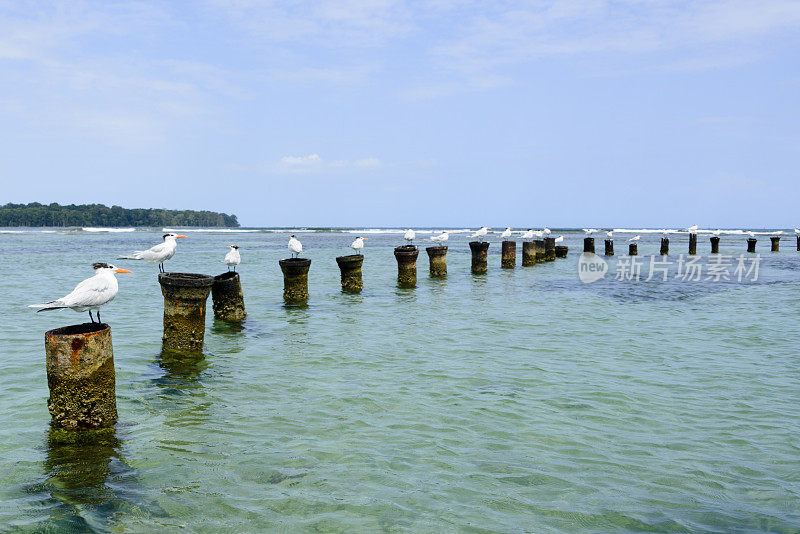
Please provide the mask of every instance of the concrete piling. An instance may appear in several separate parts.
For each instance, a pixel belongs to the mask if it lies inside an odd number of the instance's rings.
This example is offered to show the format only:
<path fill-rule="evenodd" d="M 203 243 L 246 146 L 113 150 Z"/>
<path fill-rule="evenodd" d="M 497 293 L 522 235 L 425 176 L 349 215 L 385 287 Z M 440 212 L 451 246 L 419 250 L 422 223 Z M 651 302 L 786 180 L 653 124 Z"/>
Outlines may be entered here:
<path fill-rule="evenodd" d="M 447 246 L 434 246 L 425 248 L 429 258 L 429 273 L 430 277 L 439 278 L 447 276 L 447 269 L 446 256 L 448 248 Z"/>
<path fill-rule="evenodd" d="M 222 321 L 229 322 L 239 322 L 246 318 L 246 311 L 244 306 L 243 295 L 239 273 L 232 271 L 220 274 L 214 277 L 211 293 L 212 293 L 212 306 L 215 318 Z"/>
<path fill-rule="evenodd" d="M 757 239 L 753 238 L 748 238 L 747 241 L 747 252 L 750 253 L 755 253 L 756 251 L 756 247 Z"/>
<path fill-rule="evenodd" d="M 549 237 L 544 239 L 545 257 L 545 261 L 549 262 L 555 260 L 555 238 Z"/>
<path fill-rule="evenodd" d="M 278 261 L 283 274 L 284 280 L 284 290 L 283 292 L 284 302 L 291 305 L 298 304 L 305 304 L 309 298 L 308 287 L 308 273 L 310 269 L 311 259 L 307 258 L 287 258 Z"/>
<path fill-rule="evenodd" d="M 51 330 L 45 333 L 46 366 L 49 391 L 48 407 L 54 427 L 67 430 L 85 430 L 113 427 L 117 419 L 115 392 L 115 374 L 111 330 L 108 324 L 101 323 L 85 323 Z"/>
<path fill-rule="evenodd" d="M 780 237 L 778 236 L 772 236 L 771 238 L 770 236 L 771 246 L 771 252 L 779 252 L 779 245 Z"/>
<path fill-rule="evenodd" d="M 532 266 L 536 264 L 536 258 L 535 243 L 532 241 L 524 241 L 522 247 L 522 253 L 521 266 Z"/>
<path fill-rule="evenodd" d="M 638 255 L 638 247 L 637 243 L 630 243 L 629 246 L 629 250 L 628 255 L 630 256 L 634 256 Z"/>
<path fill-rule="evenodd" d="M 559 245 L 555 246 L 555 254 L 556 258 L 566 258 L 568 254 L 568 246 L 564 245 Z"/>
<path fill-rule="evenodd" d="M 469 243 L 471 251 L 471 270 L 472 274 L 486 274 L 488 270 L 487 252 L 490 243 L 486 242 L 473 241 Z"/>
<path fill-rule="evenodd" d="M 665 237 L 664 236 L 661 240 L 660 251 L 660 255 L 665 256 L 669 255 L 669 238 Z"/>
<path fill-rule="evenodd" d="M 689 255 L 696 255 L 697 239 L 697 234 L 693 233 L 689 233 L 689 249 L 688 251 Z"/>
<path fill-rule="evenodd" d="M 416 263 L 419 252 L 418 248 L 412 245 L 405 245 L 394 248 L 394 253 L 398 266 L 398 286 L 406 288 L 412 288 L 416 286 L 417 276 L 417 270 Z"/>
<path fill-rule="evenodd" d="M 798 235 L 797 238 L 797 251 L 800 251 L 800 235 Z"/>
<path fill-rule="evenodd" d="M 516 242 L 514 241 L 504 240 L 501 245 L 501 267 L 506 269 L 510 268 L 514 268 L 516 264 Z"/>
<path fill-rule="evenodd" d="M 584 240 L 584 245 L 583 252 L 585 253 L 589 253 L 594 254 L 595 252 L 595 247 L 594 238 L 590 237 L 585 237 Z"/>
<path fill-rule="evenodd" d="M 719 249 L 720 237 L 718 236 L 712 236 L 714 237 L 710 237 L 711 249 L 711 253 L 714 254 L 719 253 Z"/>
<path fill-rule="evenodd" d="M 163 334 L 162 341 L 164 350 L 179 353 L 197 353 L 202 351 L 204 341 L 206 301 L 214 283 L 214 278 L 208 275 L 189 273 L 160 273 L 158 278 L 164 299 Z"/>
<path fill-rule="evenodd" d="M 545 260 L 545 248 L 544 239 L 534 240 L 534 251 L 535 255 L 536 263 L 543 263 Z"/>
<path fill-rule="evenodd" d="M 608 256 L 613 256 L 614 254 L 614 248 L 613 239 L 605 239 L 605 255 Z"/>
<path fill-rule="evenodd" d="M 336 261 L 339 267 L 341 275 L 341 283 L 342 291 L 349 293 L 360 293 L 363 288 L 362 269 L 364 255 L 359 254 L 336 257 Z"/>

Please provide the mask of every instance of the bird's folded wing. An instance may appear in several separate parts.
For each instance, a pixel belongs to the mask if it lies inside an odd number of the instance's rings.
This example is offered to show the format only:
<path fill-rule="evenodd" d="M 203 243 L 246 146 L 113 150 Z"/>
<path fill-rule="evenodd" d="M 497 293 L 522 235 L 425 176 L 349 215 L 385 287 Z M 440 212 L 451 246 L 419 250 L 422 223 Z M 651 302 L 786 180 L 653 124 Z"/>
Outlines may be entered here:
<path fill-rule="evenodd" d="M 112 298 L 112 293 L 108 284 L 104 280 L 93 277 L 81 282 L 71 293 L 59 300 L 66 306 L 80 305 L 84 306 L 99 305 L 107 302 Z"/>

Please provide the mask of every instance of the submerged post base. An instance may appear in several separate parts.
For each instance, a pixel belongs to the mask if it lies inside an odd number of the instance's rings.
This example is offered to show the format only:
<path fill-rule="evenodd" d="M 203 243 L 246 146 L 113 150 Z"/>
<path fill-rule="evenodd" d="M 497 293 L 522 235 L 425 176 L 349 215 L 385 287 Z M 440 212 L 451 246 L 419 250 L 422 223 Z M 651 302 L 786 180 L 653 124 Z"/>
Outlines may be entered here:
<path fill-rule="evenodd" d="M 342 291 L 350 293 L 359 293 L 363 288 L 362 267 L 364 256 L 359 254 L 336 257 L 336 261 L 340 269 Z"/>
<path fill-rule="evenodd" d="M 550 237 L 544 239 L 545 261 L 549 262 L 550 261 L 554 261 L 556 257 L 555 254 L 555 238 Z"/>
<path fill-rule="evenodd" d="M 473 241 L 469 243 L 471 251 L 471 270 L 472 274 L 486 274 L 488 270 L 488 251 L 489 243 L 481 241 Z"/>
<path fill-rule="evenodd" d="M 164 299 L 163 338 L 163 349 L 175 352 L 189 353 L 202 351 L 204 341 L 206 301 L 214 283 L 214 278 L 208 275 L 191 273 L 160 273 L 158 277 Z"/>
<path fill-rule="evenodd" d="M 284 288 L 283 295 L 285 303 L 290 304 L 302 304 L 307 302 L 309 296 L 308 289 L 308 274 L 310 267 L 311 259 L 307 258 L 286 258 L 278 261 L 284 277 Z"/>
<path fill-rule="evenodd" d="M 50 394 L 48 405 L 54 427 L 67 430 L 86 430 L 112 427 L 118 419 L 115 395 L 115 374 L 111 330 L 106 323 L 85 323 L 46 331 L 45 338 L 47 377 Z"/>
<path fill-rule="evenodd" d="M 246 311 L 244 306 L 242 290 L 239 273 L 230 271 L 214 277 L 214 282 L 212 286 L 212 304 L 214 315 L 216 319 L 228 322 L 239 322 L 246 318 Z"/>
<path fill-rule="evenodd" d="M 501 245 L 501 268 L 514 268 L 516 264 L 516 242 L 514 241 L 504 240 Z"/>
<path fill-rule="evenodd" d="M 545 262 L 545 243 L 543 239 L 538 240 L 534 240 L 534 249 L 536 261 L 537 263 L 541 263 Z"/>
<path fill-rule="evenodd" d="M 536 264 L 536 256 L 535 243 L 532 241 L 524 241 L 522 248 L 522 255 L 521 266 L 532 266 Z"/>
<path fill-rule="evenodd" d="M 427 247 L 426 251 L 429 257 L 429 261 L 430 277 L 445 277 L 447 274 L 446 256 L 448 248 L 447 246 L 436 246 L 432 247 Z"/>
<path fill-rule="evenodd" d="M 417 280 L 417 268 L 416 264 L 419 252 L 418 247 L 411 245 L 405 245 L 394 248 L 394 253 L 398 267 L 398 286 L 404 288 L 415 288 Z"/>
<path fill-rule="evenodd" d="M 562 245 L 557 245 L 555 248 L 555 254 L 556 258 L 566 258 L 568 254 L 568 246 Z M 594 254 L 594 252 L 591 253 Z"/>

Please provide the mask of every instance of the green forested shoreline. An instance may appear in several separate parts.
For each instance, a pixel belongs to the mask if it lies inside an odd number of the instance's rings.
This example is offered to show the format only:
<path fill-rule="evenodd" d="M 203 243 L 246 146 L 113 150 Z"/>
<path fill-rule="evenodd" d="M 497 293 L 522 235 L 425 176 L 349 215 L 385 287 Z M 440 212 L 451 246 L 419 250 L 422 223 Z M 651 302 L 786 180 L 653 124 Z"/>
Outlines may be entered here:
<path fill-rule="evenodd" d="M 152 209 L 129 209 L 118 206 L 109 207 L 101 204 L 77 205 L 61 205 L 54 203 L 46 205 L 34 202 L 27 204 L 16 204 L 10 203 L 0 206 L 0 227 L 79 227 L 83 226 L 118 227 L 194 226 L 201 227 L 239 227 L 236 215 L 207 211 Z"/>

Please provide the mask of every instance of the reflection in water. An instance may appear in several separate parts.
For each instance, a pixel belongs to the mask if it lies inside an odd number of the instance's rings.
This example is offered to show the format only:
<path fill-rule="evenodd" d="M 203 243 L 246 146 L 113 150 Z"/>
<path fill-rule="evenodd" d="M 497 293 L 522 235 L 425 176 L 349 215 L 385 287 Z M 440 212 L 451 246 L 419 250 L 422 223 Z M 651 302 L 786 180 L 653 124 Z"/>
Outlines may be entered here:
<path fill-rule="evenodd" d="M 29 493 L 41 493 L 44 498 L 41 504 L 46 507 L 50 517 L 36 526 L 45 531 L 66 532 L 105 531 L 122 527 L 121 518 L 126 516 L 153 517 L 166 517 L 166 513 L 154 502 L 145 502 L 145 490 L 137 480 L 135 471 L 125 462 L 121 454 L 121 443 L 114 428 L 95 431 L 68 431 L 50 428 L 48 432 L 46 457 L 44 462 L 45 478 L 43 482 L 29 487 Z"/>
<path fill-rule="evenodd" d="M 211 328 L 211 333 L 233 338 L 238 337 L 245 329 L 245 320 L 237 322 L 227 322 L 215 319 L 214 318 Z"/>
<path fill-rule="evenodd" d="M 184 382 L 188 380 L 195 381 L 208 366 L 206 359 L 202 353 L 188 354 L 176 353 L 164 350 L 160 354 L 157 360 L 158 365 L 165 371 L 165 375 L 158 380 L 160 382 L 165 380 L 171 382 L 177 381 Z"/>
<path fill-rule="evenodd" d="M 405 288 L 398 285 L 395 289 L 395 293 L 398 298 L 398 302 L 403 303 L 413 303 L 417 301 L 417 293 L 415 288 Z"/>

